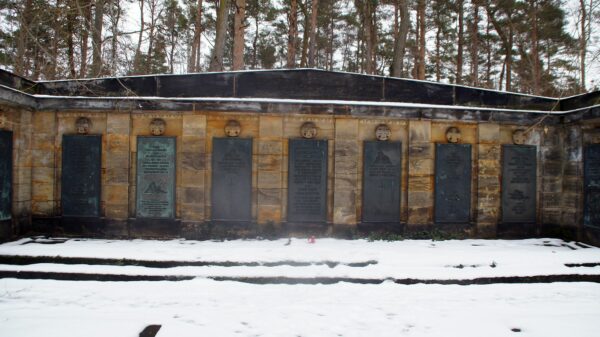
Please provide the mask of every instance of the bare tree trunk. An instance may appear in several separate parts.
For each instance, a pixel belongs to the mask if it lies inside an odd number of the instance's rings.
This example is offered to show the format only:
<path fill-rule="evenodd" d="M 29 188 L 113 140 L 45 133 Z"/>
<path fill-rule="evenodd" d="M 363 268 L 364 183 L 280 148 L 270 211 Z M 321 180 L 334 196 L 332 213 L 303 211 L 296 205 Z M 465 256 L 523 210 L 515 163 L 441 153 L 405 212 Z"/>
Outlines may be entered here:
<path fill-rule="evenodd" d="M 256 16 L 255 19 L 255 33 L 253 41 L 253 47 L 252 62 L 251 69 L 255 69 L 257 65 L 257 52 L 258 48 L 259 28 L 259 23 L 258 16 Z"/>
<path fill-rule="evenodd" d="M 194 29 L 190 60 L 189 59 L 188 66 L 188 72 L 196 72 L 200 70 L 200 57 L 201 35 L 202 29 L 201 25 L 202 15 L 202 8 L 203 0 L 197 0 L 197 7 L 196 16 L 194 24 Z"/>
<path fill-rule="evenodd" d="M 581 91 L 584 92 L 586 91 L 586 80 L 585 75 L 586 67 L 585 60 L 586 62 L 587 44 L 587 37 L 586 22 L 587 16 L 586 5 L 584 0 L 580 0 L 580 42 L 579 40 L 580 48 L 579 52 L 580 60 L 580 83 Z M 590 0 L 590 11 L 592 8 L 592 4 L 593 0 Z"/>
<path fill-rule="evenodd" d="M 148 39 L 148 47 L 146 55 L 146 60 L 147 68 L 146 72 L 151 71 L 151 68 L 154 51 L 155 34 L 156 28 L 157 30 L 156 24 L 158 17 L 157 9 L 159 0 L 150 0 L 149 3 L 150 17 Z"/>
<path fill-rule="evenodd" d="M 464 0 L 458 0 L 457 3 L 458 9 L 457 7 L 458 17 L 458 44 L 456 72 L 456 84 L 462 84 L 463 60 L 463 56 L 464 34 L 463 24 L 464 14 L 464 10 L 463 6 L 464 4 Z"/>
<path fill-rule="evenodd" d="M 477 86 L 479 85 L 479 42 L 478 38 L 479 28 L 478 29 L 479 21 L 479 0 L 472 0 L 473 6 L 473 21 L 471 27 L 471 47 L 470 51 L 471 61 L 471 79 L 472 85 Z"/>
<path fill-rule="evenodd" d="M 537 17 L 537 0 L 533 0 L 531 4 L 530 13 L 530 19 L 532 24 L 531 37 L 532 42 L 533 70 L 533 94 L 540 94 L 540 86 L 541 82 L 540 75 L 539 46 L 538 32 Z"/>
<path fill-rule="evenodd" d="M 91 76 L 97 76 L 101 75 L 102 71 L 102 34 L 104 11 L 104 0 L 95 0 L 94 27 L 92 34 L 92 40 L 93 56 L 91 72 Z"/>
<path fill-rule="evenodd" d="M 81 45 L 81 59 L 80 72 L 79 77 L 86 77 L 87 69 L 88 40 L 91 27 L 91 19 L 92 15 L 91 10 L 91 2 L 87 0 L 84 4 L 83 13 L 83 21 L 84 21 L 82 30 Z M 79 1 L 77 0 L 76 1 L 79 7 Z"/>
<path fill-rule="evenodd" d="M 425 18 L 426 4 L 425 0 L 419 0 L 418 7 L 419 27 L 420 32 L 419 37 L 419 50 L 418 57 L 419 61 L 417 71 L 417 78 L 423 80 L 425 79 L 425 62 L 426 42 L 425 44 L 426 29 Z"/>
<path fill-rule="evenodd" d="M 441 77 L 441 54 L 440 52 L 441 48 L 440 44 L 441 34 L 441 27 L 438 26 L 436 32 L 435 48 L 436 50 L 435 64 L 436 72 L 436 81 L 440 83 Z"/>
<path fill-rule="evenodd" d="M 405 53 L 406 43 L 410 25 L 410 17 L 408 9 L 408 0 L 400 0 L 398 1 L 400 13 L 400 24 L 395 46 L 393 66 L 392 76 L 399 77 L 403 76 L 403 66 Z"/>
<path fill-rule="evenodd" d="M 76 15 L 75 10 L 73 7 L 73 0 L 69 0 L 66 9 L 66 20 L 67 26 L 66 24 L 67 33 L 66 31 L 67 45 L 68 62 L 69 70 L 69 75 L 71 78 L 75 78 L 76 74 L 74 54 L 74 37 L 75 31 Z"/>
<path fill-rule="evenodd" d="M 316 39 L 318 8 L 318 0 L 312 0 L 311 13 L 310 28 L 309 45 L 308 62 L 308 66 L 311 68 L 315 66 L 316 43 Z"/>
<path fill-rule="evenodd" d="M 111 43 L 111 74 L 116 77 L 118 66 L 118 55 L 117 51 L 118 47 L 118 40 L 119 34 L 118 25 L 120 21 L 121 11 L 121 5 L 119 0 L 111 0 L 113 3 L 111 7 L 112 17 L 112 35 L 113 35 Z"/>
<path fill-rule="evenodd" d="M 223 60 L 225 41 L 227 30 L 229 2 L 229 0 L 219 0 L 219 7 L 217 12 L 216 33 L 215 41 L 211 58 L 209 69 L 209 71 L 221 71 L 224 69 Z"/>
<path fill-rule="evenodd" d="M 22 76 L 26 76 L 25 66 L 26 62 L 25 57 L 27 46 L 27 40 L 28 40 L 26 31 L 29 29 L 30 20 L 30 16 L 33 0 L 26 0 L 22 11 L 20 15 L 19 23 L 21 28 L 18 33 L 17 40 L 15 66 L 15 73 Z"/>
<path fill-rule="evenodd" d="M 308 51 L 309 29 L 308 30 L 309 23 L 309 18 L 307 6 L 307 3 L 305 3 L 300 0 L 298 3 L 303 14 L 304 22 L 303 38 L 302 43 L 301 62 L 300 67 L 306 67 L 308 62 Z"/>
<path fill-rule="evenodd" d="M 295 68 L 295 64 L 296 48 L 298 27 L 297 22 L 297 16 L 298 12 L 297 5 L 297 0 L 290 0 L 290 10 L 288 14 L 288 26 L 289 24 L 288 33 L 287 61 L 286 67 L 290 69 Z"/>
<path fill-rule="evenodd" d="M 509 26 L 508 45 L 507 44 L 506 62 L 506 83 L 505 87 L 506 91 L 511 91 L 512 89 L 512 60 L 513 38 L 514 40 L 513 33 L 513 28 L 511 23 Z M 512 20 L 511 16 L 508 20 Z"/>
<path fill-rule="evenodd" d="M 233 70 L 240 70 L 244 68 L 245 29 L 244 23 L 245 17 L 245 12 L 246 0 L 235 0 L 235 5 L 234 30 L 233 53 Z"/>

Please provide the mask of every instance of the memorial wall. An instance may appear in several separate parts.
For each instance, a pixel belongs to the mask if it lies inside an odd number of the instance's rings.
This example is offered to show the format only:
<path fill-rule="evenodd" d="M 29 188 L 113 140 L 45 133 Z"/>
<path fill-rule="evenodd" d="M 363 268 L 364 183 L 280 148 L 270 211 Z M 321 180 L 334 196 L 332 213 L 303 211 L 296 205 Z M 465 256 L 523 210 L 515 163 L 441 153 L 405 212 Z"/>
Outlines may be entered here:
<path fill-rule="evenodd" d="M 39 233 L 117 237 L 171 237 L 206 238 L 218 230 L 257 234 L 269 229 L 279 236 L 288 233 L 341 234 L 384 230 L 402 234 L 438 230 L 485 238 L 549 235 L 599 242 L 600 216 L 600 117 L 597 109 L 556 115 L 527 110 L 506 112 L 489 108 L 421 108 L 354 104 L 331 102 L 319 105 L 282 102 L 259 104 L 252 101 L 233 104 L 216 100 L 209 103 L 166 103 L 146 101 L 133 105 L 72 104 L 65 108 L 24 107 L 19 104 L 0 103 L 0 222 L 4 238 L 34 231 Z"/>

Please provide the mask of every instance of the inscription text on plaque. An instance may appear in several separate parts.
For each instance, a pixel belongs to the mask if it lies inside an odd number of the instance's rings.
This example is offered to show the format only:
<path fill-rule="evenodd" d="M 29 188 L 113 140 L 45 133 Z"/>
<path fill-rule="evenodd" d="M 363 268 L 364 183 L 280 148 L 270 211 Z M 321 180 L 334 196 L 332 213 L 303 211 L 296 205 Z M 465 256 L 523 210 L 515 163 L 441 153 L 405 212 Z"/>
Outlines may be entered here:
<path fill-rule="evenodd" d="M 435 222 L 440 223 L 468 223 L 470 218 L 471 196 L 471 144 L 436 144 L 435 175 Z"/>
<path fill-rule="evenodd" d="M 96 135 L 64 135 L 62 146 L 62 162 L 61 195 L 62 215 L 66 217 L 100 217 L 100 205 L 101 185 L 100 181 L 101 173 L 101 150 L 102 136 Z"/>
<path fill-rule="evenodd" d="M 176 139 L 173 137 L 153 137 L 139 136 L 137 140 L 137 180 L 136 217 L 141 218 L 173 219 L 175 215 L 175 177 Z"/>
<path fill-rule="evenodd" d="M 238 138 L 227 137 L 229 138 L 213 138 L 212 171 L 211 216 L 213 220 L 226 221 L 251 221 L 251 209 L 252 185 L 252 139 Z"/>
<path fill-rule="evenodd" d="M 0 221 L 11 219 L 12 197 L 12 132 L 0 130 Z"/>
<path fill-rule="evenodd" d="M 585 194 L 584 215 L 584 225 L 590 227 L 600 228 L 600 144 L 590 144 L 585 147 L 584 166 L 584 172 L 585 176 L 584 181 Z"/>
<path fill-rule="evenodd" d="M 402 146 L 400 142 L 364 141 L 364 148 L 363 191 L 363 199 L 362 216 L 363 222 L 400 222 L 400 197 L 401 175 L 401 152 Z"/>
<path fill-rule="evenodd" d="M 289 222 L 325 222 L 327 217 L 327 168 L 328 146 L 327 140 L 299 139 L 289 139 L 289 146 L 288 198 L 288 213 L 287 218 Z"/>
<path fill-rule="evenodd" d="M 502 145 L 502 223 L 536 223 L 536 147 L 527 145 Z"/>

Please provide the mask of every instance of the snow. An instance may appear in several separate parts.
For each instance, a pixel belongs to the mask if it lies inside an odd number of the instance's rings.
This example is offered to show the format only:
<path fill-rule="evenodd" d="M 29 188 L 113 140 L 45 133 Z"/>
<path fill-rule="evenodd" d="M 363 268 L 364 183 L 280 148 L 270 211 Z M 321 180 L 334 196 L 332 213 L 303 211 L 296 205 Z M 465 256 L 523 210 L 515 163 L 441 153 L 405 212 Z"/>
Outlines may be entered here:
<path fill-rule="evenodd" d="M 208 262 L 206 266 L 181 266 L 169 268 L 155 268 L 138 266 L 84 265 L 58 264 L 44 263 L 20 266 L 0 264 L 0 271 L 28 271 L 180 276 L 211 277 L 233 277 L 240 276 L 263 277 L 326 277 L 372 279 L 470 279 L 488 277 L 582 274 L 600 275 L 600 267 L 569 267 L 565 264 L 600 263 L 600 249 L 595 247 L 583 249 L 573 243 L 569 244 L 557 239 L 501 240 L 454 240 L 444 241 L 412 240 L 392 242 L 357 240 L 318 239 L 316 244 L 310 244 L 306 239 L 293 239 L 290 245 L 284 245 L 288 240 L 237 240 L 221 242 L 176 240 L 166 241 L 140 240 L 71 240 L 58 244 L 27 243 L 28 238 L 0 245 L 0 255 L 50 256 L 163 261 Z M 271 263 L 283 261 L 311 263 L 307 266 L 298 267 L 285 264 L 274 266 L 226 266 L 210 265 L 211 262 Z M 347 264 L 372 262 L 362 267 L 351 266 Z M 332 267 L 322 263 L 326 261 L 340 263 Z"/>
<path fill-rule="evenodd" d="M 0 335 L 13 337 L 36 336 L 84 336 L 88 337 L 135 336 L 146 326 L 152 324 L 163 325 L 156 337 L 217 336 L 414 336 L 513 336 L 511 329 L 521 329 L 519 336 L 597 336 L 600 331 L 597 318 L 600 313 L 600 285 L 591 283 L 568 284 L 564 283 L 515 285 L 461 286 L 418 285 L 406 286 L 389 283 L 378 285 L 360 285 L 344 283 L 331 285 L 252 285 L 233 282 L 219 282 L 201 279 L 177 282 L 71 282 L 0 279 Z"/>
<path fill-rule="evenodd" d="M 121 282 L 70 281 L 0 279 L 0 336 L 20 337 L 31 336 L 137 336 L 144 327 L 153 324 L 162 325 L 156 337 L 215 336 L 405 336 L 599 336 L 600 284 L 583 282 L 538 284 L 444 285 L 402 285 L 387 281 L 380 284 L 355 284 L 342 282 L 329 285 L 260 285 L 208 279 L 217 276 L 261 276 L 453 279 L 466 279 L 478 277 L 577 274 L 600 274 L 600 266 L 566 268 L 565 263 L 600 263 L 600 249 L 555 239 L 501 240 L 457 240 L 443 241 L 413 240 L 389 242 L 380 241 L 319 239 L 312 245 L 305 239 L 293 238 L 289 246 L 285 240 L 188 241 L 70 239 L 64 240 L 26 239 L 0 244 L 0 255 L 81 257 L 164 261 L 243 262 L 313 262 L 308 266 L 220 266 L 157 268 L 134 266 L 73 265 L 54 263 L 24 265 L 0 265 L 0 270 L 54 271 L 140 275 L 192 275 L 197 277 L 189 281 Z M 315 264 L 322 261 L 340 262 L 333 267 Z M 362 266 L 348 266 L 356 262 L 370 262 Z"/>

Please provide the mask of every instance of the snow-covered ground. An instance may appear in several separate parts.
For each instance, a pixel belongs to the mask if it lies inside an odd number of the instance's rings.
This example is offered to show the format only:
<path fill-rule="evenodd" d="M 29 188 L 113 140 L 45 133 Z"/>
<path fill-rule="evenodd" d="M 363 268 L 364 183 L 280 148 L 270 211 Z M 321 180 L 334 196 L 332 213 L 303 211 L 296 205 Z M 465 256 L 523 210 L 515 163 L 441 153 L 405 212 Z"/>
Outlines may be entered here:
<path fill-rule="evenodd" d="M 46 244 L 28 243 L 28 238 L 0 245 L 0 255 L 55 256 L 170 261 L 235 262 L 259 262 L 263 263 L 289 261 L 315 263 L 304 268 L 287 265 L 246 267 L 198 266 L 182 266 L 171 268 L 153 268 L 134 266 L 39 264 L 20 266 L 0 264 L 0 271 L 35 271 L 147 275 L 173 275 L 205 277 L 209 276 L 300 277 L 393 278 L 440 279 L 469 279 L 483 277 L 522 276 L 572 274 L 600 274 L 600 267 L 569 267 L 565 264 L 600 263 L 600 248 L 586 248 L 556 239 L 505 240 L 455 240 L 445 241 L 413 240 L 389 242 L 382 241 L 319 239 L 312 245 L 304 239 L 293 239 L 290 245 L 286 245 L 287 240 L 238 240 L 221 242 L 177 240 L 165 241 L 141 240 L 71 240 L 58 244 Z M 317 264 L 325 261 L 341 263 L 332 268 L 325 264 Z M 347 264 L 369 262 L 365 267 L 354 267 Z"/>
<path fill-rule="evenodd" d="M 56 271 L 145 275 L 198 275 L 195 279 L 186 281 L 114 282 L 0 279 L 0 336 L 62 336 L 137 336 L 144 327 L 153 324 L 162 325 L 156 337 L 215 336 L 575 336 L 600 336 L 600 283 L 579 282 L 538 284 L 444 285 L 402 285 L 387 281 L 380 284 L 355 284 L 342 282 L 328 285 L 251 284 L 207 279 L 203 277 L 221 275 L 314 277 L 319 276 L 381 278 L 467 279 L 485 276 L 552 275 L 567 274 L 600 274 L 600 266 L 584 267 L 566 267 L 571 263 L 600 263 L 600 249 L 552 239 L 538 239 L 511 241 L 493 240 L 376 242 L 318 239 L 314 245 L 298 238 L 286 245 L 287 240 L 206 242 L 180 240 L 158 241 L 69 240 L 64 243 L 52 244 L 27 243 L 25 239 L 0 245 L 0 255 L 84 257 L 167 261 L 242 262 L 340 262 L 334 266 L 313 264 L 306 266 L 219 266 L 160 268 L 121 266 L 42 264 L 26 265 L 2 265 L 0 270 Z M 346 264 L 368 262 L 358 267 Z"/>

